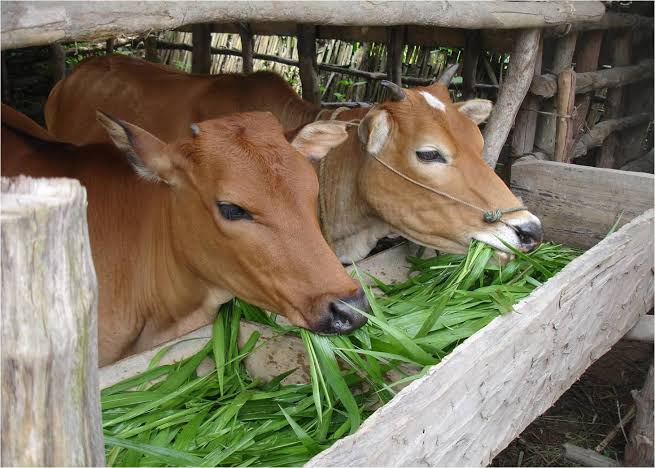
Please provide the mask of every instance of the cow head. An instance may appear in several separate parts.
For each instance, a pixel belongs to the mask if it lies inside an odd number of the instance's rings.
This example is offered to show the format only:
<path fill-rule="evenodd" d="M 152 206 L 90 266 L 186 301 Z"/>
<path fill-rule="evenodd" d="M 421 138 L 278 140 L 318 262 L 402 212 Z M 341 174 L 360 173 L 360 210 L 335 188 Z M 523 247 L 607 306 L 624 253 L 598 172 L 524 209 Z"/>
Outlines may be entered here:
<path fill-rule="evenodd" d="M 309 125 L 288 142 L 278 121 L 269 113 L 243 113 L 190 125 L 188 138 L 167 144 L 141 128 L 98 112 L 98 119 L 108 132 L 114 143 L 123 151 L 138 174 L 157 186 L 168 201 L 165 206 L 170 228 L 160 236 L 169 239 L 177 258 L 169 260 L 190 269 L 210 292 L 213 288 L 223 289 L 249 302 L 287 317 L 293 324 L 323 333 L 346 333 L 364 324 L 366 319 L 350 307 L 366 310 L 368 305 L 360 285 L 348 275 L 322 237 L 317 217 L 317 178 L 308 159 L 320 158 L 347 137 L 344 125 L 335 123 Z"/>
<path fill-rule="evenodd" d="M 482 158 L 483 138 L 478 125 L 488 117 L 493 106 L 489 100 L 477 99 L 453 104 L 449 96 L 447 84 L 456 70 L 452 68 L 432 86 L 404 89 L 391 84 L 391 98 L 370 110 L 359 126 L 359 138 L 367 155 L 376 157 L 415 181 L 487 210 L 520 207 L 521 203 Z M 367 157 L 359 181 L 360 192 L 380 217 L 398 232 L 416 243 L 455 253 L 464 252 L 471 240 L 476 239 L 487 243 L 501 251 L 509 251 L 500 240 L 525 251 L 533 250 L 542 239 L 540 220 L 526 210 L 503 215 L 503 222 L 485 223 L 481 212 L 430 191 L 400 177 L 371 157 Z"/>

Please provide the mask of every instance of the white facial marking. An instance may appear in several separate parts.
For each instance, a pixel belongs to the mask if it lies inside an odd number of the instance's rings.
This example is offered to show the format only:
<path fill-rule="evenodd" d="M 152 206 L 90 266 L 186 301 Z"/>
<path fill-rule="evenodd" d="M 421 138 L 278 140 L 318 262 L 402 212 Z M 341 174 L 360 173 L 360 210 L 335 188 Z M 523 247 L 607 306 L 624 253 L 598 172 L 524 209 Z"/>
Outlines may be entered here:
<path fill-rule="evenodd" d="M 425 91 L 420 91 L 419 94 L 421 94 L 429 105 L 434 108 L 441 111 L 445 112 L 446 110 L 445 104 L 440 100 L 431 94 Z"/>
<path fill-rule="evenodd" d="M 516 232 L 508 226 L 503 224 L 497 223 L 494 230 L 482 231 L 474 234 L 472 238 L 483 242 L 503 252 L 512 253 L 499 239 L 517 248 L 522 244 Z M 541 226 L 541 222 L 536 216 L 528 212 L 520 217 L 509 220 L 507 223 L 513 226 L 518 226 L 530 223 L 535 223 Z"/>

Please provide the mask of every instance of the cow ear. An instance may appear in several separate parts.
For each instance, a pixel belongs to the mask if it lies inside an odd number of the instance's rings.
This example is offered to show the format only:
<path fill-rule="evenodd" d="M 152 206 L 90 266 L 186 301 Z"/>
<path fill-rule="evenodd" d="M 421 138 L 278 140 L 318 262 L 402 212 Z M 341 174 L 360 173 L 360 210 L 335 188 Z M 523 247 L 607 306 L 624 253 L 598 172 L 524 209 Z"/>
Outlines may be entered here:
<path fill-rule="evenodd" d="M 139 127 L 111 116 L 98 110 L 97 115 L 97 120 L 106 130 L 114 144 L 124 153 L 138 175 L 150 181 L 157 182 L 163 182 L 174 185 L 178 178 L 178 164 L 182 158 L 169 148 L 166 143 Z"/>
<path fill-rule="evenodd" d="M 477 124 L 484 122 L 489 116 L 493 108 L 493 104 L 491 101 L 484 99 L 472 99 L 464 102 L 456 103 L 455 106 L 459 111 L 471 119 Z"/>
<path fill-rule="evenodd" d="M 330 150 L 344 142 L 348 136 L 346 128 L 348 122 L 340 121 L 319 121 L 308 124 L 299 129 L 288 132 L 286 135 L 292 146 L 295 148 L 307 158 L 312 161 L 321 160 Z"/>
<path fill-rule="evenodd" d="M 358 130 L 358 135 L 360 140 L 364 145 L 368 153 L 374 155 L 378 155 L 382 150 L 386 144 L 391 133 L 391 119 L 387 111 L 383 110 L 370 110 L 360 124 Z"/>

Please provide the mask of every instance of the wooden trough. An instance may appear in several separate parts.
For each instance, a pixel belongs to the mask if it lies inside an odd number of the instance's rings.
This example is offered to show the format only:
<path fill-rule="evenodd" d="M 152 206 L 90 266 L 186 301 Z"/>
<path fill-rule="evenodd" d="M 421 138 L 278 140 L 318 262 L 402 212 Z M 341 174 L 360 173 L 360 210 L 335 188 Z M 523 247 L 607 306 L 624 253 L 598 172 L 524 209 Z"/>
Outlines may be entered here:
<path fill-rule="evenodd" d="M 342 439 L 310 461 L 308 466 L 485 466 L 535 419 L 549 408 L 582 375 L 585 370 L 631 330 L 653 306 L 653 176 L 649 175 L 539 161 L 527 161 L 516 165 L 511 187 L 523 198 L 530 210 L 542 216 L 549 240 L 590 249 L 516 306 L 514 312 L 498 318 L 457 348 L 424 377 L 412 383 L 365 421 L 356 433 Z M 252 374 L 265 378 L 298 367 L 294 382 L 307 381 L 302 343 L 295 338 L 282 337 L 271 340 L 250 357 L 247 366 Z M 387 281 L 399 281 L 408 277 L 404 259 L 411 247 L 404 244 L 359 262 L 358 268 Z M 100 386 L 107 386 L 143 371 L 157 349 L 124 360 L 100 370 Z M 207 341 L 199 339 L 182 342 L 170 351 L 166 362 L 183 359 L 198 351 Z M 265 340 L 272 336 L 271 331 L 258 324 L 242 324 L 243 341 L 256 328 Z M 211 336 L 211 325 L 174 341 Z M 620 212 L 622 229 L 604 239 Z"/>

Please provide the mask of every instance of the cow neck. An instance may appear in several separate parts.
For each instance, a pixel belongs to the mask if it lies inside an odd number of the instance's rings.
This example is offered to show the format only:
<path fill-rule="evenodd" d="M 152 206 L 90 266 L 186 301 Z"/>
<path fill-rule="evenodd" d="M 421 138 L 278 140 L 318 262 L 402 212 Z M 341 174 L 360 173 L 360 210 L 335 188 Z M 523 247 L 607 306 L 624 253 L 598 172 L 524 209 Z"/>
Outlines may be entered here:
<path fill-rule="evenodd" d="M 151 249 L 150 254 L 153 259 L 155 269 L 153 277 L 154 284 L 151 285 L 157 293 L 158 297 L 153 299 L 157 302 L 158 313 L 157 317 L 162 317 L 162 327 L 173 321 L 177 322 L 183 319 L 199 307 L 210 293 L 209 288 L 198 276 L 184 255 L 184 247 L 174 235 L 181 226 L 175 226 L 175 192 L 166 186 L 166 196 L 162 197 L 165 201 L 157 211 L 158 215 L 149 234 Z"/>
<path fill-rule="evenodd" d="M 366 162 L 355 128 L 351 129 L 347 140 L 341 145 L 333 150 L 319 162 L 317 169 L 319 181 L 319 218 L 324 236 L 342 263 L 351 263 L 365 257 L 376 244 L 378 240 L 392 233 L 392 228 L 376 215 L 359 191 L 359 181 Z M 363 118 L 369 109 L 363 108 L 337 112 L 339 120 L 353 120 Z M 321 111 L 320 119 L 328 120 L 335 112 Z"/>

